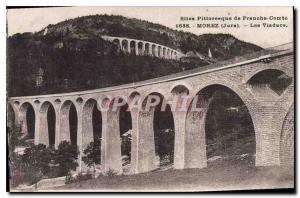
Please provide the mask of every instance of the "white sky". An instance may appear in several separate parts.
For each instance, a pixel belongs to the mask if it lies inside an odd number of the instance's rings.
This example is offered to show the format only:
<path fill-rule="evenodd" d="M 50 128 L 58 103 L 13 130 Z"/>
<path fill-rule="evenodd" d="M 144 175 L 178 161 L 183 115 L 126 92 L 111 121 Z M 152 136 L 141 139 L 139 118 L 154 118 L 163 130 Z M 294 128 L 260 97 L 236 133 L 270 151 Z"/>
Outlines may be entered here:
<path fill-rule="evenodd" d="M 213 29 L 209 28 L 203 29 L 194 27 L 187 30 L 197 35 L 207 33 L 229 33 L 242 40 L 256 44 L 263 47 L 271 47 L 293 41 L 293 16 L 292 7 L 67 7 L 62 8 L 51 8 L 17 9 L 9 9 L 7 12 L 8 36 L 12 35 L 16 33 L 31 32 L 39 31 L 49 24 L 55 24 L 64 20 L 74 18 L 81 16 L 97 14 L 108 14 L 121 15 L 126 17 L 142 19 L 151 22 L 157 23 L 176 29 L 176 24 L 181 23 L 180 17 L 185 16 L 191 17 L 206 16 L 213 16 L 217 17 L 224 16 L 267 16 L 288 16 L 288 21 L 269 21 L 267 22 L 283 23 L 287 24 L 289 28 L 249 28 L 242 25 L 250 22 L 240 22 L 242 28 L 236 29 L 232 28 L 228 29 Z M 203 22 L 196 21 L 194 22 L 188 22 L 192 24 L 203 23 Z M 204 23 L 210 23 L 208 20 Z"/>

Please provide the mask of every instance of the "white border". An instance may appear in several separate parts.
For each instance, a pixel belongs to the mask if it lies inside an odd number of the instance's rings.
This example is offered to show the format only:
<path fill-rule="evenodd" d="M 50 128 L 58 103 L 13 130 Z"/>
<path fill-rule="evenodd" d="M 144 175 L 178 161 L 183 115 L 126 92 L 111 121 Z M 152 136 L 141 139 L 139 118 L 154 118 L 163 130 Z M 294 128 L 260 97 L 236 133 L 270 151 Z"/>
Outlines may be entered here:
<path fill-rule="evenodd" d="M 2 155 L 1 153 L 0 174 L 0 184 L 1 188 L 0 193 L 1 198 L 2 197 L 12 196 L 4 191 L 6 191 L 6 158 L 5 154 L 6 148 L 6 112 L 6 47 L 6 6 L 295 6 L 296 9 L 299 9 L 300 1 L 298 0 L 232 0 L 209 0 L 205 1 L 195 0 L 123 0 L 102 0 L 101 3 L 96 0 L 83 0 L 79 1 L 71 0 L 28 0 L 24 1 L 16 0 L 3 0 L 0 2 L 1 6 L 0 14 L 1 16 L 0 24 L 1 32 L 0 30 L 1 38 L 0 43 L 2 47 L 0 49 L 0 58 L 1 62 L 0 73 L 1 77 L 0 90 L 1 95 L 0 106 L 1 111 L 0 122 L 0 128 L 2 129 L 0 137 Z M 297 107 L 297 118 L 296 123 L 299 123 L 299 110 Z M 297 16 L 296 22 L 296 26 L 299 27 L 299 21 Z M 207 194 L 194 194 L 197 196 L 207 196 Z M 298 137 L 296 141 L 299 142 L 299 134 L 296 130 L 297 137 Z M 98 194 L 95 196 L 108 196 L 103 194 Z M 297 85 L 297 93 L 299 93 L 299 85 Z M 62 194 L 52 194 L 56 196 L 62 196 Z M 153 194 L 155 197 L 164 195 Z M 261 197 L 266 195 L 259 195 L 255 194 L 256 196 Z M 299 152 L 297 152 L 297 159 L 299 159 Z M 298 162 L 297 170 L 299 171 L 299 162 Z M 299 68 L 296 75 L 299 76 Z M 296 54 L 299 56 L 299 49 Z M 82 197 L 88 194 L 81 194 Z M 296 180 L 299 184 L 298 176 Z M 34 195 L 36 196 L 40 196 L 44 194 Z M 299 30 L 296 35 L 299 36 Z M 73 194 L 69 194 L 68 196 L 73 196 Z M 21 196 L 27 195 L 25 193 Z M 298 42 L 297 44 L 297 49 L 298 49 Z M 32 196 L 30 193 L 28 196 Z M 131 194 L 126 196 L 132 196 Z M 136 195 L 140 197 L 140 194 Z M 288 194 L 283 196 L 289 196 Z M 297 13 L 299 16 L 299 11 Z M 187 196 L 182 194 L 180 195 Z M 271 196 L 275 195 L 267 195 Z"/>

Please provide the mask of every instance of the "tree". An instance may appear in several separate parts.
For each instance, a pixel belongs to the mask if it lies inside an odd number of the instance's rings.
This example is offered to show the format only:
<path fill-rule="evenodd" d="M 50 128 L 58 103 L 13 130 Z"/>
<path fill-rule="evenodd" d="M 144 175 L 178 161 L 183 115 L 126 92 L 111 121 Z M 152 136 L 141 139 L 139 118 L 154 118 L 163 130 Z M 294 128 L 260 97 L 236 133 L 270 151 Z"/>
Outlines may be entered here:
<path fill-rule="evenodd" d="M 79 152 L 78 149 L 79 148 L 75 145 L 69 143 L 71 142 L 66 141 L 62 141 L 59 145 L 57 150 L 55 151 L 54 162 L 58 165 L 59 171 L 59 175 L 62 176 L 66 176 L 70 175 L 71 171 L 71 170 L 75 171 L 78 165 L 77 161 Z"/>
<path fill-rule="evenodd" d="M 32 184 L 37 182 L 49 173 L 50 167 L 51 158 L 51 154 L 49 150 L 46 146 L 42 144 L 37 144 L 39 145 L 32 145 L 29 147 L 25 149 L 24 153 L 20 158 L 21 160 L 19 164 L 20 166 L 20 170 L 22 171 L 23 175 L 23 183 L 27 183 L 31 185 Z"/>
<path fill-rule="evenodd" d="M 40 172 L 44 175 L 46 175 L 49 171 L 49 165 L 51 161 L 51 154 L 49 150 L 46 146 L 42 144 L 37 144 L 39 145 L 33 145 L 30 147 L 25 149 L 24 153 L 22 156 L 22 161 L 25 167 L 27 167 L 30 171 L 30 169 L 34 169 Z"/>
<path fill-rule="evenodd" d="M 101 153 L 100 149 L 101 145 L 101 139 L 99 138 L 97 138 L 94 142 L 92 141 L 83 152 L 85 156 L 82 157 L 82 159 L 87 166 L 89 167 L 93 167 L 94 173 L 95 171 L 95 166 L 96 164 L 100 164 L 101 160 Z"/>
<path fill-rule="evenodd" d="M 166 157 L 168 157 L 169 163 L 173 163 L 174 147 L 174 134 L 175 136 L 174 130 L 170 130 L 170 128 L 167 133 L 166 130 L 157 130 L 155 137 L 157 144 L 155 144 L 156 148 L 156 152 L 159 156 L 161 160 L 162 159 Z"/>
<path fill-rule="evenodd" d="M 36 168 L 41 166 L 37 164 L 36 159 L 33 159 L 33 154 L 29 154 L 29 152 L 32 153 L 32 151 L 28 149 L 25 150 L 25 157 L 22 156 L 15 152 L 16 147 L 25 145 L 28 146 L 32 146 L 25 142 L 22 132 L 21 134 L 21 125 L 16 125 L 11 128 L 7 126 L 8 140 L 8 145 L 7 143 L 9 154 L 9 171 L 11 180 L 11 184 L 12 186 L 16 186 L 20 184 L 25 182 L 31 184 L 37 181 L 41 178 L 41 169 Z M 23 159 L 25 159 L 25 164 L 23 160 Z M 27 159 L 30 158 L 32 159 Z"/>
<path fill-rule="evenodd" d="M 12 127 L 14 128 L 7 127 L 7 135 L 8 133 L 7 140 L 8 140 L 7 144 L 9 155 L 8 159 L 9 161 L 9 173 L 11 180 L 11 185 L 14 186 L 18 185 L 20 183 L 21 177 L 21 172 L 19 169 L 20 165 L 19 167 L 20 160 L 18 154 L 14 152 L 15 149 L 18 144 L 21 137 L 21 132 L 20 134 L 18 130 L 15 129 L 18 127 Z"/>
<path fill-rule="evenodd" d="M 9 151 L 10 157 L 13 154 L 16 147 L 17 146 L 22 144 L 25 142 L 22 140 L 21 125 L 18 125 L 16 126 L 11 127 L 13 128 L 7 127 L 8 137 L 8 141 Z"/>

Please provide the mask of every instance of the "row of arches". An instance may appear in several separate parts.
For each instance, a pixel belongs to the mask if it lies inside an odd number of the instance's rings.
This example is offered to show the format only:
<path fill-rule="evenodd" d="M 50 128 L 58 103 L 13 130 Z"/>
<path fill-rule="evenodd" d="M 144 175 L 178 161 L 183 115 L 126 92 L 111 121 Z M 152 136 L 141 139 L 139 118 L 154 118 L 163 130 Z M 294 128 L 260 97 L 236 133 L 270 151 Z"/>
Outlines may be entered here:
<path fill-rule="evenodd" d="M 153 56 L 161 58 L 170 59 L 172 59 L 176 60 L 180 58 L 180 53 L 175 50 L 172 49 L 161 45 L 145 41 L 142 41 L 130 39 L 104 36 L 103 38 L 113 42 L 115 44 L 120 47 L 121 50 L 126 53 L 137 55 L 146 55 Z"/>
<path fill-rule="evenodd" d="M 23 123 L 22 130 L 27 132 L 29 138 L 35 137 L 35 129 L 40 126 L 39 131 L 47 132 L 42 137 L 37 137 L 50 145 L 54 145 L 57 142 L 65 139 L 70 140 L 72 144 L 78 144 L 78 130 L 79 122 L 82 122 L 82 136 L 83 150 L 92 140 L 107 138 L 107 133 L 114 133 L 120 140 L 125 139 L 124 141 L 116 142 L 110 149 L 116 149 L 120 156 L 128 155 L 128 162 L 136 161 L 136 148 L 131 145 L 137 141 L 133 133 L 139 127 L 139 138 L 143 137 L 142 141 L 136 143 L 148 148 L 141 156 L 145 158 L 143 155 L 158 156 L 159 160 L 159 164 L 155 164 L 155 158 L 147 158 L 152 163 L 145 168 L 149 170 L 149 166 L 156 167 L 165 163 L 171 164 L 177 161 L 175 153 L 183 152 L 184 160 L 184 168 L 205 167 L 209 158 L 219 155 L 230 155 L 235 152 L 238 147 L 254 156 L 257 150 L 257 137 L 255 131 L 251 113 L 248 109 L 247 103 L 241 94 L 231 87 L 219 84 L 213 84 L 205 87 L 199 91 L 192 99 L 198 108 L 196 111 L 192 110 L 190 105 L 186 113 L 174 111 L 168 103 L 164 111 L 160 110 L 163 102 L 161 102 L 168 99 L 161 93 L 157 92 L 152 92 L 143 99 L 145 102 L 149 96 L 157 96 L 163 100 L 147 112 L 143 111 L 136 112 L 128 107 L 129 104 L 125 102 L 118 110 L 114 112 L 110 111 L 105 114 L 99 110 L 97 101 L 94 99 L 88 99 L 83 104 L 82 112 L 78 110 L 75 104 L 68 100 L 61 105 L 59 117 L 52 103 L 48 102 L 44 102 L 40 107 L 39 111 L 35 112 L 33 105 L 27 101 L 20 105 L 20 112 L 18 116 Z M 183 85 L 179 85 L 172 88 L 171 94 L 180 96 L 191 94 L 189 89 Z M 256 85 L 260 83 L 259 73 L 249 80 L 249 84 Z M 181 130 L 184 130 L 184 149 L 176 141 L 181 138 L 179 134 Z M 137 92 L 133 92 L 130 97 L 131 99 L 142 96 Z M 39 123 L 36 127 L 36 113 L 39 113 Z M 290 150 L 291 146 L 286 146 L 286 144 L 282 144 L 281 149 L 287 148 Z M 123 100 L 120 98 L 113 98 L 109 104 L 112 105 L 114 100 Z M 242 139 L 248 137 L 246 144 L 241 144 Z M 62 127 L 57 128 L 56 124 L 58 121 Z M 285 126 L 283 131 L 287 131 L 289 127 Z M 127 147 L 121 144 L 127 141 Z M 286 135 L 281 135 L 283 138 L 288 139 Z M 143 142 L 144 139 L 154 140 Z M 17 115 L 10 115 L 11 119 Z M 103 127 L 110 124 L 110 128 Z M 132 164 L 132 166 L 140 166 L 137 164 Z M 13 107 L 8 108 L 13 112 Z M 281 75 L 274 75 L 276 78 Z M 82 115 L 78 116 L 79 111 Z M 80 116 L 82 120 L 78 119 Z"/>
<path fill-rule="evenodd" d="M 150 115 L 147 119 L 153 122 L 148 126 L 153 128 L 153 133 L 155 154 L 159 160 L 159 164 L 154 164 L 157 166 L 167 164 L 172 164 L 174 160 L 175 125 L 174 120 L 174 112 L 171 111 L 170 105 L 167 105 L 165 111 L 161 111 L 162 101 L 165 100 L 164 96 L 159 93 L 152 93 L 149 95 L 157 95 L 162 99 L 160 103 L 150 110 Z M 77 113 L 74 103 L 67 101 L 62 105 L 60 118 L 56 118 L 56 116 L 53 105 L 48 102 L 44 103 L 41 107 L 40 113 L 47 118 L 42 118 L 45 122 L 43 125 L 43 130 L 48 131 L 49 145 L 54 145 L 57 133 L 55 133 L 55 127 L 56 119 L 60 119 L 60 124 L 65 126 L 61 128 L 65 131 L 59 131 L 60 136 L 60 140 L 69 138 L 72 144 L 77 144 L 77 126 L 78 124 Z M 83 110 L 83 141 L 85 144 L 83 148 L 90 142 L 102 137 L 102 114 L 97 107 L 97 101 L 93 99 L 89 99 L 84 105 Z M 205 140 L 205 135 L 210 139 L 212 129 L 205 131 L 205 116 L 201 117 L 202 111 L 197 112 L 188 112 L 186 121 L 188 138 L 187 136 L 187 145 L 195 148 L 188 149 L 201 155 L 205 148 L 200 148 L 199 145 L 202 145 L 201 141 L 208 142 L 211 140 Z M 116 112 L 118 120 L 115 121 L 119 124 L 111 123 L 119 127 L 119 138 L 126 138 L 124 134 L 128 136 L 133 134 L 127 134 L 132 128 L 132 118 L 131 113 L 128 109 L 128 104 L 125 104 Z M 20 106 L 26 111 L 26 118 L 28 134 L 34 134 L 34 128 L 29 126 L 35 126 L 34 114 L 33 108 L 29 103 L 25 103 Z M 199 95 L 203 95 L 203 98 L 198 98 L 199 102 L 196 104 L 201 104 L 203 99 L 207 102 L 213 97 L 213 93 L 226 88 L 221 86 L 214 86 L 200 92 Z M 121 146 L 121 154 L 129 156 L 129 164 L 131 160 L 131 150 L 122 145 Z M 174 89 L 174 93 L 182 94 L 183 93 L 188 93 L 188 90 L 181 86 L 179 86 Z M 189 157 L 187 154 L 187 162 L 191 163 L 198 163 L 194 157 L 194 153 Z M 130 136 L 127 140 L 131 138 Z M 130 147 L 131 142 L 129 142 Z"/>
<path fill-rule="evenodd" d="M 34 108 L 32 104 L 28 102 L 23 103 L 20 107 L 19 115 L 19 126 L 21 129 L 22 133 L 24 133 L 28 139 L 32 139 L 36 138 L 35 130 L 42 131 L 39 138 L 41 142 L 47 145 L 54 146 L 57 138 L 69 140 L 73 144 L 77 144 L 77 124 L 78 124 L 76 107 L 71 101 L 67 101 L 62 105 L 61 112 L 61 116 L 58 118 L 54 106 L 50 102 L 46 102 L 42 104 L 38 112 L 35 112 Z M 9 126 L 13 128 L 13 124 L 16 124 L 15 118 L 16 116 L 12 107 L 9 105 L 8 109 L 10 120 Z M 60 133 L 61 137 L 56 137 L 56 127 L 57 119 L 59 119 L 61 124 L 68 127 L 61 127 L 60 130 L 65 130 Z M 36 114 L 39 114 L 39 124 L 40 125 L 36 126 Z"/>

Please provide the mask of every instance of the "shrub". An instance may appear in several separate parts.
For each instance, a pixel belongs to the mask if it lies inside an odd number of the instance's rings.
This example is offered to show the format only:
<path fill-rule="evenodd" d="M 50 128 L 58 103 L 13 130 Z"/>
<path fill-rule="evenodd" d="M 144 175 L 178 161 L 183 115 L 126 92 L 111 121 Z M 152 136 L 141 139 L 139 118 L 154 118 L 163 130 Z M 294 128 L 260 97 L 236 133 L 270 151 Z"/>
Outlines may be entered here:
<path fill-rule="evenodd" d="M 111 178 L 117 175 L 117 171 L 116 173 L 113 169 L 109 169 L 106 173 L 105 175 L 110 178 Z"/>
<path fill-rule="evenodd" d="M 101 141 L 100 139 L 96 139 L 95 142 L 91 142 L 83 152 L 85 156 L 82 157 L 83 162 L 89 167 L 93 167 L 94 173 L 95 171 L 95 166 L 96 164 L 100 164 L 101 160 L 101 153 L 100 149 L 101 145 Z"/>
<path fill-rule="evenodd" d="M 155 148 L 156 154 L 158 154 L 161 160 L 164 159 L 168 159 L 169 162 L 167 163 L 173 163 L 174 149 L 174 138 L 175 134 L 174 130 L 170 129 L 163 129 L 161 130 L 156 130 L 155 133 Z"/>
<path fill-rule="evenodd" d="M 32 147 L 26 148 L 23 155 L 19 155 L 15 153 L 12 153 L 12 159 L 13 163 L 10 163 L 11 175 L 11 183 L 12 187 L 16 187 L 20 184 L 26 184 L 31 185 L 39 181 L 40 180 L 48 173 L 49 169 L 50 157 L 49 152 L 45 145 L 40 144 L 38 145 L 33 145 Z"/>
<path fill-rule="evenodd" d="M 13 153 L 16 147 L 22 145 L 24 142 L 22 138 L 21 127 L 21 125 L 17 125 L 15 126 L 11 127 L 13 128 L 7 127 L 7 129 L 8 137 L 7 135 L 8 141 L 9 151 L 11 155 Z"/>
<path fill-rule="evenodd" d="M 66 176 L 70 175 L 71 171 L 71 170 L 75 171 L 78 165 L 77 161 L 79 152 L 77 146 L 75 145 L 70 144 L 70 142 L 66 141 L 64 141 L 60 143 L 57 150 L 55 150 L 53 163 L 54 162 L 58 167 L 59 171 L 59 176 Z"/>
<path fill-rule="evenodd" d="M 24 174 L 22 170 L 21 158 L 18 154 L 14 153 L 12 153 L 9 159 L 9 165 L 10 163 L 9 169 L 11 185 L 13 187 L 15 187 L 24 182 Z"/>
<path fill-rule="evenodd" d="M 46 146 L 42 144 L 37 144 L 39 145 L 34 145 L 30 147 L 25 149 L 24 153 L 22 156 L 22 161 L 23 167 L 25 170 L 32 170 L 32 172 L 36 172 L 37 174 L 41 174 L 46 175 L 49 171 L 50 167 L 49 166 L 51 159 L 51 155 L 50 151 Z"/>
<path fill-rule="evenodd" d="M 60 169 L 57 164 L 52 164 L 51 162 L 50 166 L 49 171 L 46 176 L 48 177 L 46 178 L 54 178 L 59 177 L 61 176 L 60 171 L 61 173 Z"/>
<path fill-rule="evenodd" d="M 46 147 L 44 144 L 32 145 L 25 149 L 23 155 L 19 155 L 14 152 L 12 148 L 9 148 L 10 152 L 9 160 L 10 168 L 11 186 L 14 187 L 20 184 L 27 184 L 31 185 L 37 182 L 43 178 L 53 178 L 62 176 L 66 176 L 66 180 L 71 180 L 71 170 L 75 170 L 78 165 L 77 160 L 79 152 L 76 145 L 71 145 L 68 141 L 64 141 L 59 145 L 57 150 L 53 147 Z M 14 134 L 13 132 L 9 131 L 9 137 L 12 143 L 12 147 L 18 143 L 19 139 L 17 133 Z"/>

